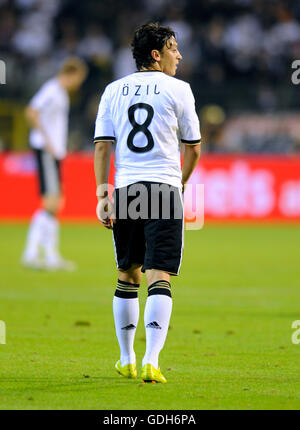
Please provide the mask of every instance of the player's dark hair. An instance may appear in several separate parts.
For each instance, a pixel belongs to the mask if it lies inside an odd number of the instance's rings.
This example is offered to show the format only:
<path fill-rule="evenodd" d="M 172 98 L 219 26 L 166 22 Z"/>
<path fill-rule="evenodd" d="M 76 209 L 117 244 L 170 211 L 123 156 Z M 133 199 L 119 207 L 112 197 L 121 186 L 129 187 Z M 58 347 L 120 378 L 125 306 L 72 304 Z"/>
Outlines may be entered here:
<path fill-rule="evenodd" d="M 154 49 L 160 51 L 161 51 L 166 43 L 172 36 L 175 38 L 175 33 L 171 28 L 166 26 L 162 26 L 158 23 L 149 23 L 143 25 L 136 29 L 133 39 L 131 44 L 133 57 L 136 61 L 137 69 L 139 70 L 143 67 L 147 68 L 153 64 L 154 60 L 150 52 Z"/>

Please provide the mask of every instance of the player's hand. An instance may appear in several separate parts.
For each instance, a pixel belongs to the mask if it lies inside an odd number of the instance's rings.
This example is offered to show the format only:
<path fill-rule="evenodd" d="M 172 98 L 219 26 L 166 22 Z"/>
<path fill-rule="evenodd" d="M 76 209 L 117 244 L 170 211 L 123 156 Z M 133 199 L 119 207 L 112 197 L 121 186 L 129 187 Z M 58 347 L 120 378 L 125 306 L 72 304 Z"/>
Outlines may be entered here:
<path fill-rule="evenodd" d="M 55 152 L 52 145 L 48 140 L 45 145 L 45 150 L 54 158 L 56 158 Z"/>
<path fill-rule="evenodd" d="M 99 198 L 98 204 L 97 207 L 97 215 L 99 220 L 104 227 L 108 229 L 113 229 L 113 225 L 116 221 L 116 219 L 112 202 L 106 197 L 104 198 Z"/>
<path fill-rule="evenodd" d="M 182 183 L 182 194 L 184 194 L 185 190 L 187 184 L 186 183 Z"/>

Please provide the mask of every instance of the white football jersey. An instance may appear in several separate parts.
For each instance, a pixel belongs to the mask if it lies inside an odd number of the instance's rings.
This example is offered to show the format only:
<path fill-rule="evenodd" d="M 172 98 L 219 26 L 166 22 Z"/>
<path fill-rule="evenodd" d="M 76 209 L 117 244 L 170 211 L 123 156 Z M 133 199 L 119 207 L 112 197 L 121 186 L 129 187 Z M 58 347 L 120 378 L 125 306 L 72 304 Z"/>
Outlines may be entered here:
<path fill-rule="evenodd" d="M 195 101 L 189 84 L 158 71 L 140 71 L 113 82 L 106 87 L 100 102 L 95 127 L 94 141 L 105 140 L 111 140 L 116 142 L 115 153 L 115 166 L 116 170 L 115 183 L 116 188 L 123 187 L 139 181 L 146 181 L 166 183 L 177 187 L 181 187 L 180 141 L 186 144 L 194 144 L 200 141 L 200 133 L 199 120 L 195 111 Z"/>
<path fill-rule="evenodd" d="M 67 92 L 60 84 L 56 77 L 45 82 L 29 103 L 30 107 L 39 111 L 40 121 L 53 147 L 56 159 L 61 159 L 65 157 L 67 145 L 68 125 L 69 103 L 69 98 Z M 41 149 L 45 146 L 45 140 L 40 131 L 36 129 L 32 129 L 29 136 L 29 143 L 32 148 Z"/>

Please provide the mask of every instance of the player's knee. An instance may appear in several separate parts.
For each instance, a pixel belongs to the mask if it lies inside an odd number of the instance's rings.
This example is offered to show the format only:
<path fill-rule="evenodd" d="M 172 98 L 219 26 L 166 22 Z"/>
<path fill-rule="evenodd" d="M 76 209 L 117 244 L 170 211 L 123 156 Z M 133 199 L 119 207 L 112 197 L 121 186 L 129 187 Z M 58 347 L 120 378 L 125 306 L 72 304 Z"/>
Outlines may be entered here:
<path fill-rule="evenodd" d="M 130 283 L 136 284 L 140 284 L 142 275 L 141 270 L 141 265 L 135 264 L 133 264 L 128 270 L 124 271 L 123 270 L 119 270 L 119 280 Z"/>
<path fill-rule="evenodd" d="M 148 286 L 149 286 L 155 282 L 157 281 L 164 280 L 169 282 L 170 281 L 170 277 L 169 273 L 165 272 L 161 270 L 153 269 L 148 269 L 150 270 L 146 270 L 146 278 Z"/>
<path fill-rule="evenodd" d="M 60 195 L 48 195 L 43 197 L 43 208 L 48 212 L 55 214 L 61 209 L 62 203 L 62 199 Z"/>

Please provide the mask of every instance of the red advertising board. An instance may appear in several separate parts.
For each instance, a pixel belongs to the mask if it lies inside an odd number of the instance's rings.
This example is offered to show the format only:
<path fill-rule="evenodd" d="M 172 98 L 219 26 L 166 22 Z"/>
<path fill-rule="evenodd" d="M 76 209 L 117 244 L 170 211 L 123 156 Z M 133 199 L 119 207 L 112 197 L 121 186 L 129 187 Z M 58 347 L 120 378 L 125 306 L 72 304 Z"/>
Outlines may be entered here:
<path fill-rule="evenodd" d="M 244 156 L 206 156 L 202 157 L 190 180 L 191 184 L 204 184 L 204 204 L 205 220 L 259 220 L 300 221 L 300 157 Z M 0 155 L 0 180 L 1 186 L 0 219 L 28 219 L 39 204 L 38 187 L 36 176 L 36 168 L 32 153 L 9 153 Z M 91 154 L 77 153 L 68 156 L 63 165 L 63 181 L 66 200 L 65 206 L 61 213 L 61 219 L 88 220 L 96 219 L 96 188 L 93 167 L 93 158 Z M 191 207 L 191 202 L 186 202 L 185 207 L 188 218 Z M 110 182 L 113 183 L 113 168 L 111 168 Z"/>

